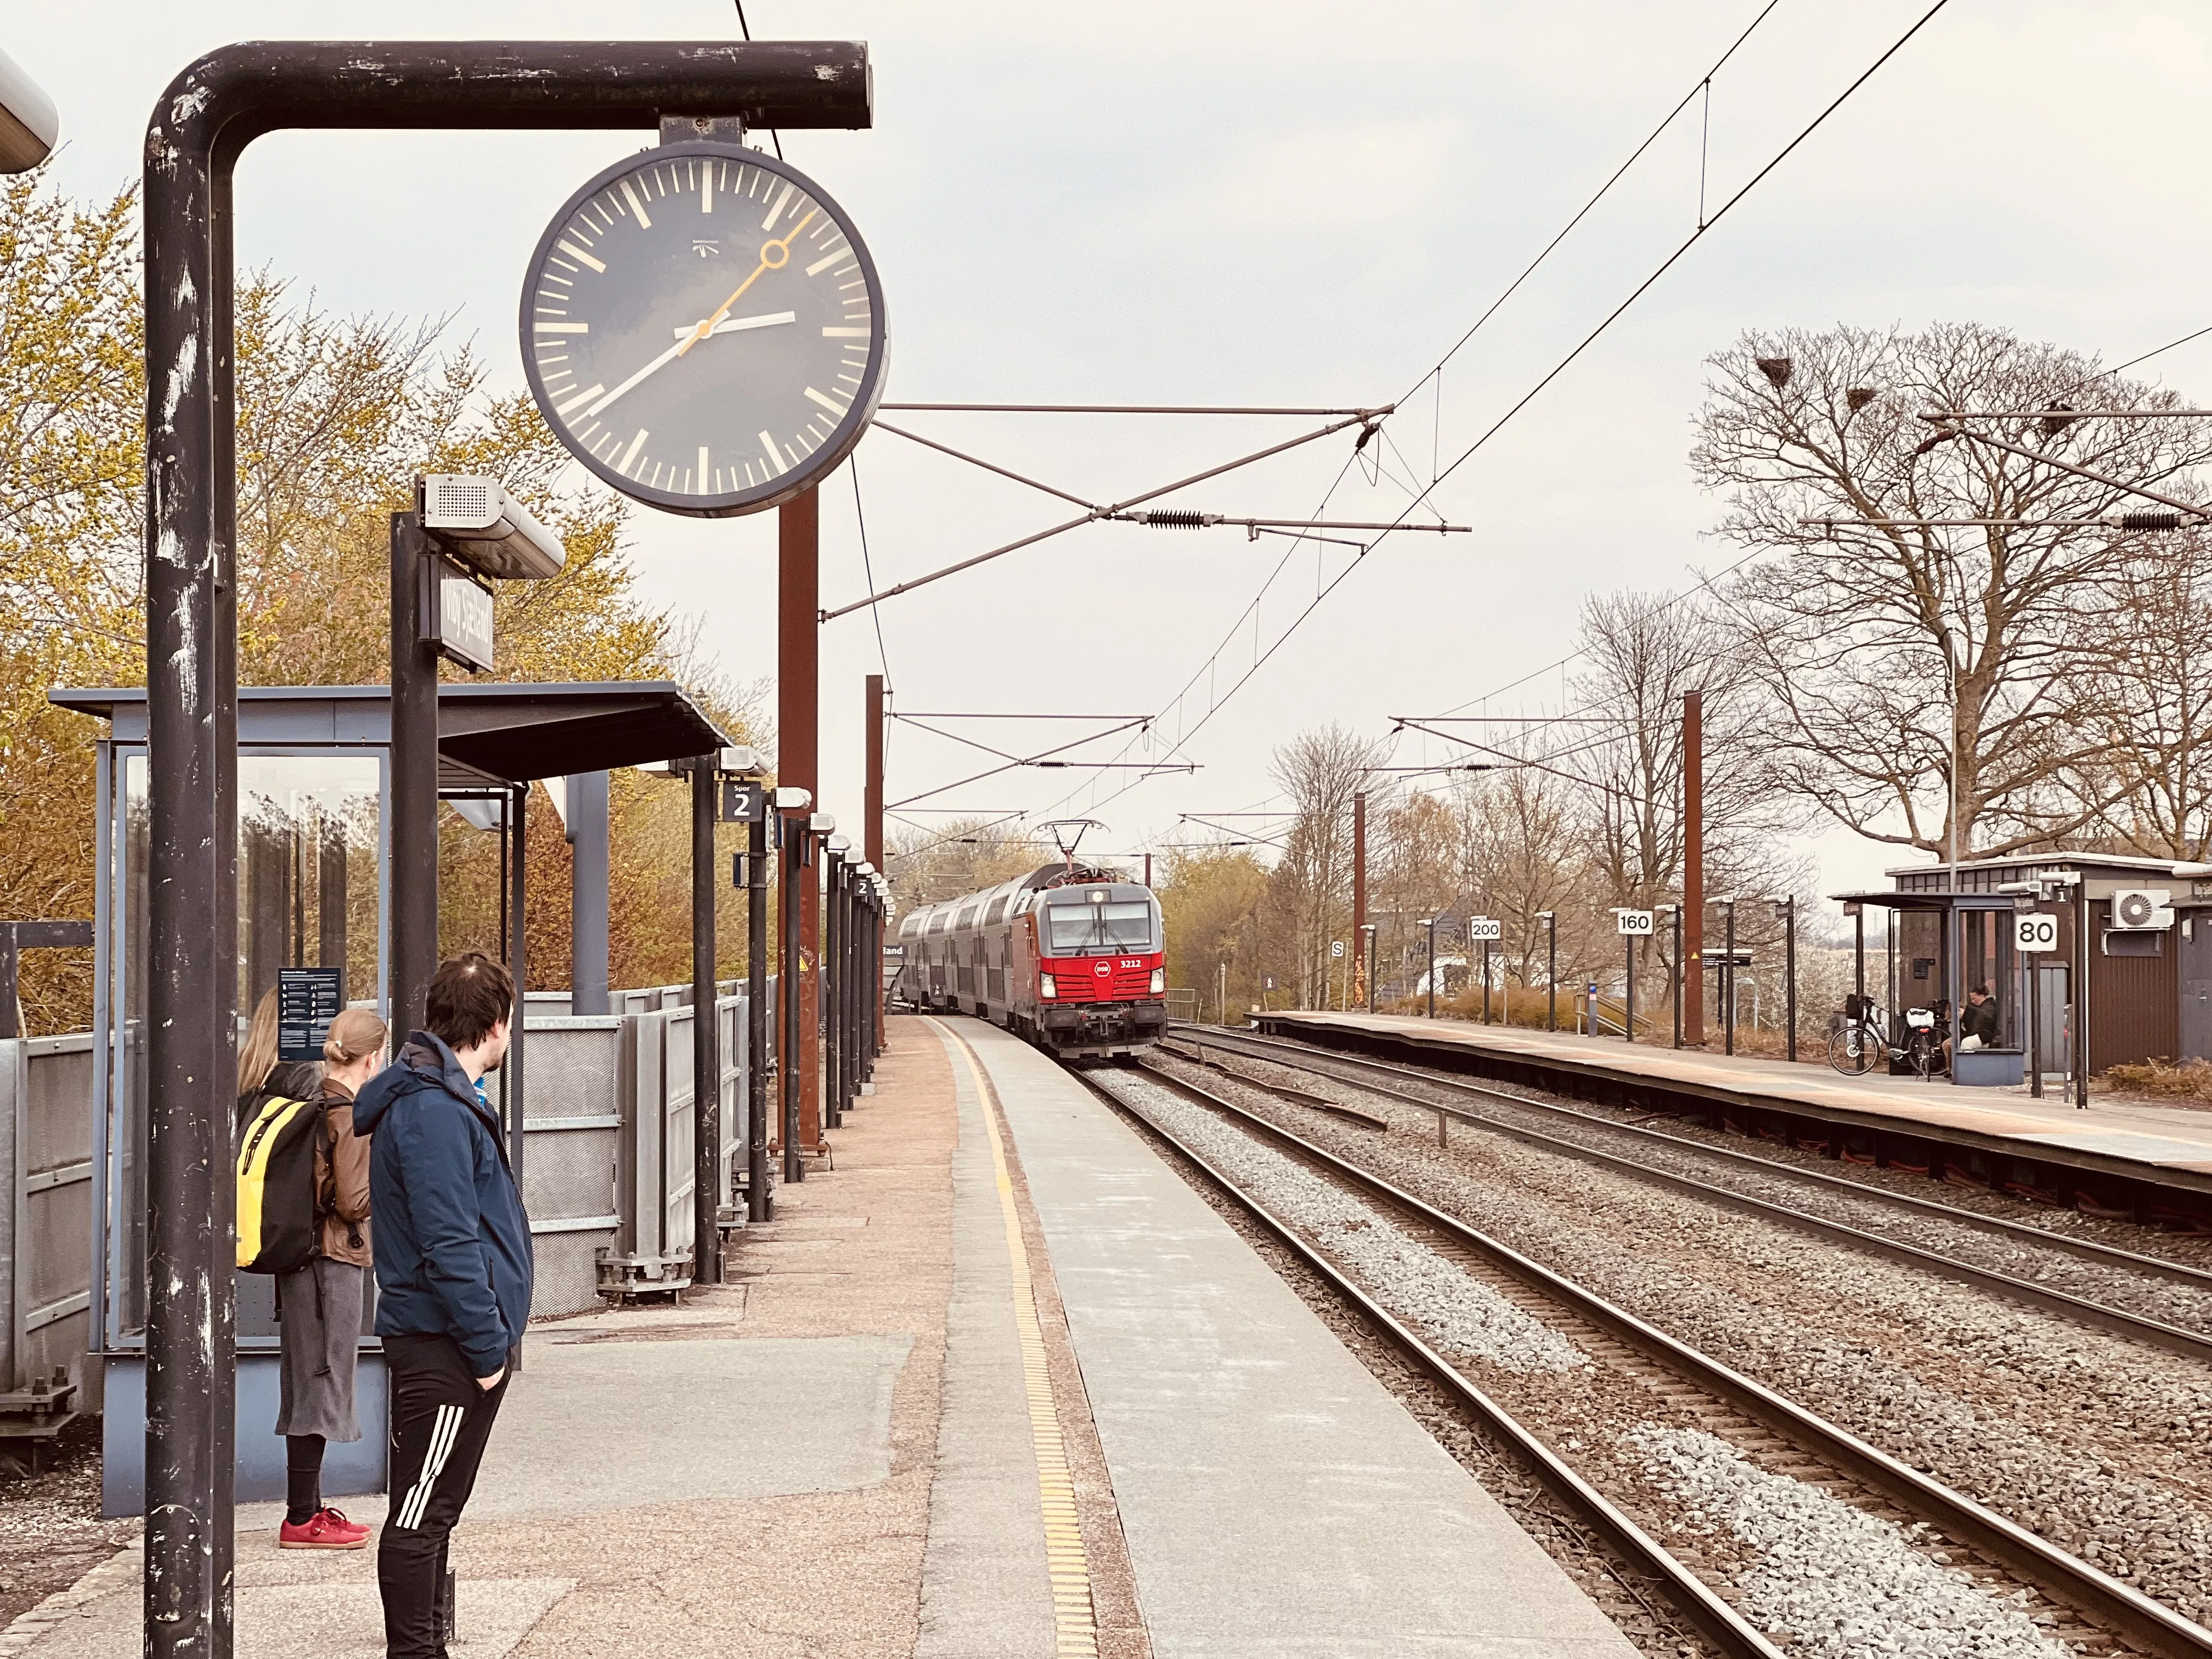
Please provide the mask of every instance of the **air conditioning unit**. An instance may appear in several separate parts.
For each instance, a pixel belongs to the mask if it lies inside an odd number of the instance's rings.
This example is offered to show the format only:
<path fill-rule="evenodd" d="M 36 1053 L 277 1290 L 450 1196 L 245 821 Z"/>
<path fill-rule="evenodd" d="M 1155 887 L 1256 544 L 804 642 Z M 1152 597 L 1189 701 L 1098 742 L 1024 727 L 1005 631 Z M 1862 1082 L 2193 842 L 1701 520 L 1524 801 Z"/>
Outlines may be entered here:
<path fill-rule="evenodd" d="M 2170 890 L 2118 890 L 2112 897 L 2112 924 L 2116 930 L 2166 930 L 2174 927 L 2175 913 L 2169 906 L 2172 896 Z"/>

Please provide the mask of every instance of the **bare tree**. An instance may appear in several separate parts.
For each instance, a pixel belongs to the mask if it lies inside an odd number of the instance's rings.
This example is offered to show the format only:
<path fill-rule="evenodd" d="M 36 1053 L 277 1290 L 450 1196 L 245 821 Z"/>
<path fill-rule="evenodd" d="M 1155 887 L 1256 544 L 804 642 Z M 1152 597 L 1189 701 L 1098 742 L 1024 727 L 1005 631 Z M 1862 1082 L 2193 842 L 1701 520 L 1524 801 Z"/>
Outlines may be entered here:
<path fill-rule="evenodd" d="M 1540 917 L 1548 911 L 1555 919 L 1562 982 L 1578 977 L 1595 958 L 1599 909 L 1605 896 L 1594 878 L 1583 829 L 1582 793 L 1576 782 L 1553 769 L 1518 767 L 1462 785 L 1468 868 L 1475 873 L 1472 900 L 1480 913 L 1502 922 L 1498 970 L 1521 985 L 1543 985 L 1550 969 L 1552 937 Z"/>
<path fill-rule="evenodd" d="M 2112 583 L 2112 600 L 2094 637 L 2084 641 L 2090 686 L 2087 756 L 2058 783 L 2075 799 L 2107 803 L 2084 836 L 2110 851 L 2197 861 L 2212 854 L 2212 662 L 2204 647 L 2212 633 L 2212 548 L 2193 533 L 2129 562 Z"/>
<path fill-rule="evenodd" d="M 926 904 L 960 897 L 1032 871 L 1053 858 L 1050 849 L 1015 827 L 977 818 L 957 818 L 931 829 L 903 828 L 892 832 L 885 859 L 896 902 L 902 913 Z"/>
<path fill-rule="evenodd" d="M 1327 981 L 1329 941 L 1348 924 L 1351 861 L 1351 802 L 1376 754 L 1374 746 L 1334 724 L 1304 733 L 1275 751 L 1272 775 L 1290 800 L 1293 817 L 1277 870 L 1291 906 L 1290 959 L 1299 1006 L 1315 1006 Z"/>
<path fill-rule="evenodd" d="M 1753 730 L 1764 700 L 1755 696 L 1743 657 L 1731 650 L 1732 631 L 1705 598 L 1623 592 L 1586 601 L 1578 641 L 1585 670 L 1572 681 L 1571 695 L 1581 714 L 1573 739 L 1553 745 L 1553 757 L 1531 757 L 1579 781 L 1577 827 L 1588 849 L 1593 907 L 1646 908 L 1680 899 L 1685 864 L 1683 707 L 1687 692 L 1702 692 L 1705 734 L 1703 789 L 1705 866 L 1709 891 L 1769 893 L 1786 888 L 1790 871 L 1780 839 L 1802 817 L 1802 808 L 1777 793 Z M 1671 933 L 1656 933 L 1642 941 L 1636 957 L 1638 981 L 1671 965 Z M 1602 946 L 1608 970 L 1620 961 L 1614 938 Z"/>
<path fill-rule="evenodd" d="M 2178 408 L 2176 395 L 2101 373 L 2093 359 L 1979 324 L 1956 324 L 1914 333 L 1848 329 L 1744 338 L 1716 357 L 1692 460 L 1698 482 L 1730 497 L 1721 533 L 1741 546 L 1782 555 L 1751 568 L 1727 589 L 1736 646 L 1755 672 L 1766 707 L 1757 738 L 1775 783 L 1868 837 L 1932 851 L 1946 847 L 1954 745 L 1960 852 L 1987 854 L 2049 842 L 2094 823 L 2112 799 L 2081 799 L 2055 784 L 2094 772 L 2096 735 L 2080 653 L 2131 542 L 2091 520 L 2140 502 L 2109 486 L 1963 438 L 1947 439 L 1917 416 L 1931 410 Z M 1974 428 L 2057 459 L 2194 499 L 2185 473 L 2212 456 L 2212 425 L 2195 421 L 2020 420 L 1979 422 Z M 1925 520 L 2001 520 L 1996 524 L 1934 528 Z"/>

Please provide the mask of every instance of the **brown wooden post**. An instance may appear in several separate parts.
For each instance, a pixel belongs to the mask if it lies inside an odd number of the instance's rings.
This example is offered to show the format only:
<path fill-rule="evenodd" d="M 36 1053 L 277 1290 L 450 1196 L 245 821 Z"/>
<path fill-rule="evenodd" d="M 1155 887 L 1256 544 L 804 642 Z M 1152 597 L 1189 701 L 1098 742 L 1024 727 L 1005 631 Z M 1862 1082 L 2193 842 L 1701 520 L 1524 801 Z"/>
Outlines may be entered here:
<path fill-rule="evenodd" d="M 1705 915 L 1702 775 L 1702 693 L 1690 690 L 1683 697 L 1683 961 L 1681 964 L 1684 1041 L 1688 1047 L 1703 1047 L 1705 1042 L 1703 950 Z"/>
<path fill-rule="evenodd" d="M 818 496 L 811 488 L 779 508 L 778 785 L 807 789 L 820 811 L 818 754 Z M 820 865 L 811 863 L 802 873 L 797 912 L 799 971 L 796 984 L 785 989 L 796 999 L 799 1027 L 796 1053 L 784 1063 L 798 1062 L 800 1082 L 799 1146 L 811 1152 L 820 1146 L 822 1076 L 819 1048 Z"/>
<path fill-rule="evenodd" d="M 863 834 L 863 858 L 878 872 L 884 870 L 884 678 L 878 673 L 866 677 L 866 764 Z"/>
<path fill-rule="evenodd" d="M 1367 918 L 1366 864 L 1366 792 L 1358 790 L 1353 796 L 1352 898 L 1352 931 L 1349 948 L 1353 958 L 1352 969 L 1358 983 L 1356 994 L 1348 1000 L 1354 1003 L 1364 1003 L 1370 994 L 1366 982 L 1368 965 L 1361 941 Z"/>
<path fill-rule="evenodd" d="M 866 678 L 866 763 L 863 835 L 864 857 L 878 875 L 888 878 L 884 848 L 884 675 L 874 674 Z M 866 966 L 867 977 L 863 985 L 864 1006 L 875 1030 L 874 1049 L 879 1051 L 884 1037 L 881 940 Z"/>

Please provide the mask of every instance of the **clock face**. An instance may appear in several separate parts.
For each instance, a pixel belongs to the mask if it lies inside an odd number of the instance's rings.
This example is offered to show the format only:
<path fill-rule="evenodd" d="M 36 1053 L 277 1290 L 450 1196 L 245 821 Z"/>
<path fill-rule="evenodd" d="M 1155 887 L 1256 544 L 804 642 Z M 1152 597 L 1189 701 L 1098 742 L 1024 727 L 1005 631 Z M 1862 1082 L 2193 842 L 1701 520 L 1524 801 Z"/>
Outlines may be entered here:
<path fill-rule="evenodd" d="M 825 477 L 860 440 L 880 395 L 886 343 L 877 271 L 850 220 L 812 181 L 774 158 L 728 143 L 685 142 L 635 155 L 599 174 L 569 199 L 543 236 L 526 276 L 520 319 L 525 367 L 538 409 L 574 455 L 614 489 L 666 511 L 726 517 L 772 507 Z"/>

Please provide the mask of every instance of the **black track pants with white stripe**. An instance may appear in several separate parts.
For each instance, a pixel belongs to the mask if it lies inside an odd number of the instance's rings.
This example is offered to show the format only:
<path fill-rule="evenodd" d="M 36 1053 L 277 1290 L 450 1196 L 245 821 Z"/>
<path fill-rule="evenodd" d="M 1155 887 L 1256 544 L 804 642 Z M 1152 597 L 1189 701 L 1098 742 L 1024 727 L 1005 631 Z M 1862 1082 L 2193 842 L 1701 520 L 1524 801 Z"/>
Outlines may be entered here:
<path fill-rule="evenodd" d="M 390 1510 L 379 1541 L 378 1570 L 389 1659 L 440 1659 L 445 1653 L 441 1604 L 447 1540 L 462 1512 L 507 1386 L 507 1378 L 489 1391 L 480 1388 L 457 1344 L 448 1336 L 386 1336 L 384 1339 L 391 1401 Z"/>

